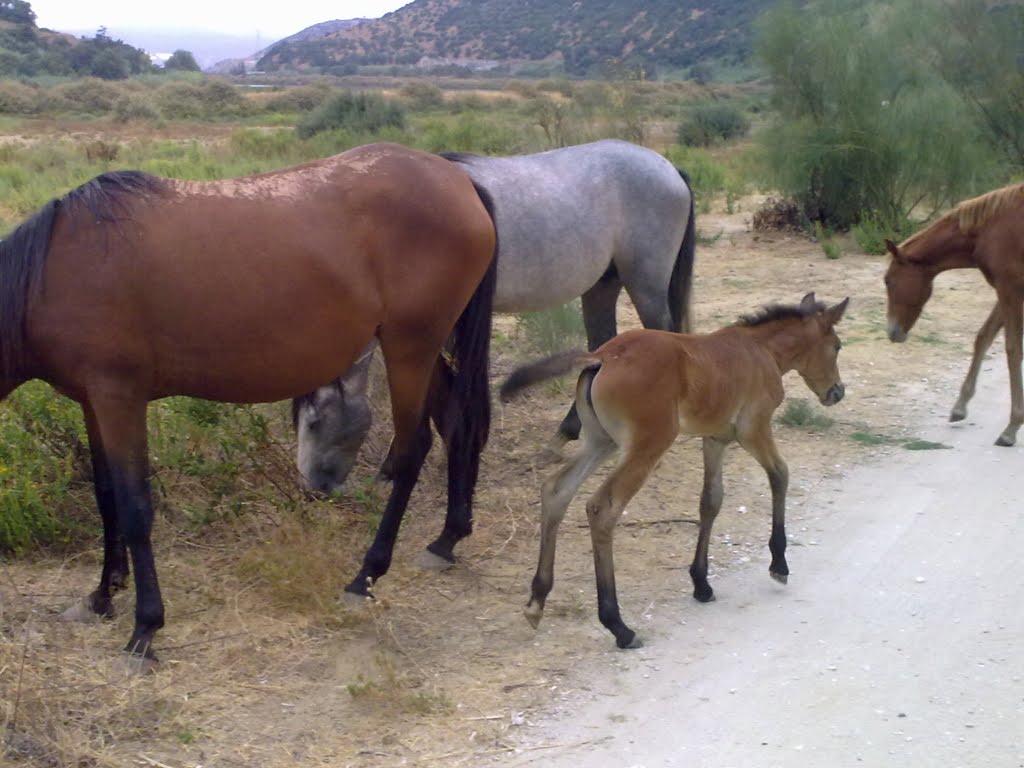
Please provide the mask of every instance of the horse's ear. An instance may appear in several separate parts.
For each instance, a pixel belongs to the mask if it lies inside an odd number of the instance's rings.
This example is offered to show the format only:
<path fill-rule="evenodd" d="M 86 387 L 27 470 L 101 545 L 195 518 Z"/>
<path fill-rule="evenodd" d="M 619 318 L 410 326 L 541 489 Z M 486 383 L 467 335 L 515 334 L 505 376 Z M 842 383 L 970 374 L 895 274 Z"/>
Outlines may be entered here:
<path fill-rule="evenodd" d="M 817 304 L 815 294 L 813 291 L 806 294 L 801 301 L 800 306 L 801 311 L 805 313 L 809 313 L 813 311 Z"/>
<path fill-rule="evenodd" d="M 847 297 L 841 302 L 831 307 L 826 310 L 826 316 L 830 324 L 834 325 L 841 320 L 846 310 L 851 298 Z"/>
<path fill-rule="evenodd" d="M 885 244 L 887 251 L 891 254 L 894 259 L 900 259 L 901 257 L 898 246 L 890 239 L 885 239 Z"/>

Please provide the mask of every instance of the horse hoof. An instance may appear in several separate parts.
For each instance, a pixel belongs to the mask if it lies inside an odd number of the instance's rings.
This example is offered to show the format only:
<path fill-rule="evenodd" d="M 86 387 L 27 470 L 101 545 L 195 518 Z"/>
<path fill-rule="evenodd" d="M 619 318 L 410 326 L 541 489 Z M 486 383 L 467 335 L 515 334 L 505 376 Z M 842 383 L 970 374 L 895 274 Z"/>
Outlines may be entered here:
<path fill-rule="evenodd" d="M 523 612 L 525 618 L 534 630 L 538 629 L 540 621 L 542 617 L 542 609 L 535 608 L 528 606 Z"/>
<path fill-rule="evenodd" d="M 374 600 L 373 594 L 358 594 L 344 590 L 339 597 L 339 602 L 342 607 L 348 609 L 358 609 L 364 607 Z"/>
<path fill-rule="evenodd" d="M 771 578 L 780 583 L 784 584 L 788 584 L 788 574 L 784 574 L 776 572 L 770 572 Z"/>
<path fill-rule="evenodd" d="M 951 413 L 949 417 L 949 422 L 953 423 L 961 421 L 965 419 L 967 415 L 966 410 L 954 409 Z"/>
<path fill-rule="evenodd" d="M 425 548 L 418 556 L 416 562 L 417 566 L 424 570 L 433 571 L 443 571 L 452 568 L 455 564 L 454 562 L 434 553 Z"/>
<path fill-rule="evenodd" d="M 61 613 L 61 619 L 66 622 L 81 623 L 89 624 L 98 622 L 101 618 L 91 608 L 87 599 L 83 599 L 74 603 Z"/>
<path fill-rule="evenodd" d="M 995 446 L 1006 447 L 1012 447 L 1015 443 L 1015 437 L 1008 437 L 1004 434 L 999 436 L 999 438 L 995 442 Z"/>
<path fill-rule="evenodd" d="M 635 633 L 630 630 L 629 632 L 630 636 L 628 640 L 617 638 L 616 643 L 619 649 L 628 650 L 638 649 L 643 647 L 643 643 Z"/>
<path fill-rule="evenodd" d="M 706 592 L 695 590 L 693 594 L 694 597 L 698 602 L 705 603 L 715 602 L 716 598 L 714 592 L 709 588 Z"/>
<path fill-rule="evenodd" d="M 145 675 L 154 673 L 159 666 L 157 657 L 137 654 L 127 651 L 123 651 L 119 656 L 114 666 L 118 670 L 127 675 Z"/>

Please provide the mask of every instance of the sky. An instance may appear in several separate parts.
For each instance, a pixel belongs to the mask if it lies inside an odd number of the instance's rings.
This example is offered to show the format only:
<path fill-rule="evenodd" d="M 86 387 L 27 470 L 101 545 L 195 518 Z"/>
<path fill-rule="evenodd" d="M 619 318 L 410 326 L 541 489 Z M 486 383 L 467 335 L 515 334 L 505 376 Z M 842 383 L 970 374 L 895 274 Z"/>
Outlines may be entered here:
<path fill-rule="evenodd" d="M 251 37 L 256 32 L 266 38 L 281 38 L 323 21 L 364 17 L 375 18 L 408 4 L 411 0 L 292 0 L 285 2 L 235 2 L 228 0 L 173 0 L 161 2 L 150 0 L 29 0 L 39 27 L 63 31 L 93 31 L 103 26 L 115 31 L 129 28 L 162 29 L 199 29 Z"/>

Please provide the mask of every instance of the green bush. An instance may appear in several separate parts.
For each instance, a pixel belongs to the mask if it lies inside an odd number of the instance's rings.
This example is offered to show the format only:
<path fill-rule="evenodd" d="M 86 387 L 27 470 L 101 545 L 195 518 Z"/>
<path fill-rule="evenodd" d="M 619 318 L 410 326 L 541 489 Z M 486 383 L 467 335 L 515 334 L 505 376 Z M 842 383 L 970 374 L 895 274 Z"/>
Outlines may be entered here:
<path fill-rule="evenodd" d="M 265 110 L 273 112 L 307 112 L 317 108 L 326 100 L 330 93 L 330 87 L 324 83 L 311 85 L 286 88 L 278 93 L 273 94 L 265 103 Z"/>
<path fill-rule="evenodd" d="M 691 146 L 706 147 L 721 142 L 745 136 L 750 128 L 750 123 L 740 110 L 727 104 L 700 104 L 690 111 L 678 127 L 677 137 L 680 144 Z"/>
<path fill-rule="evenodd" d="M 302 138 L 308 138 L 318 133 L 335 129 L 342 129 L 355 133 L 375 133 L 385 128 L 405 129 L 405 112 L 398 104 L 391 102 L 376 94 L 346 91 L 336 94 L 325 101 L 311 113 L 300 120 L 296 128 L 298 135 Z"/>
<path fill-rule="evenodd" d="M 530 347 L 540 354 L 550 354 L 587 343 L 580 302 L 578 299 L 561 306 L 541 311 L 522 313 L 517 316 L 518 325 Z"/>
<path fill-rule="evenodd" d="M 113 112 L 123 93 L 122 88 L 117 84 L 104 80 L 92 77 L 87 77 L 56 86 L 52 89 L 49 95 L 56 103 L 72 111 L 95 115 L 101 115 Z"/>
<path fill-rule="evenodd" d="M 35 114 L 40 108 L 39 89 L 11 80 L 2 80 L 0 84 L 0 113 L 6 114 L 25 115 Z"/>
<path fill-rule="evenodd" d="M 442 90 L 434 84 L 425 80 L 417 80 L 406 83 L 400 90 L 400 95 L 407 101 L 411 108 L 422 111 L 439 108 L 444 105 L 444 95 Z"/>

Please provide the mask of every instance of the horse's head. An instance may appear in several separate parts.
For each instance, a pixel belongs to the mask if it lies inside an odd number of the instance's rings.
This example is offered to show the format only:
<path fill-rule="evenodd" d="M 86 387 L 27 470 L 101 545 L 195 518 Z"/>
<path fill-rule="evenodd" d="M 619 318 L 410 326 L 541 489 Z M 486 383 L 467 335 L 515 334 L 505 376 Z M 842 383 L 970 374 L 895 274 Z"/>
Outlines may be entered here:
<path fill-rule="evenodd" d="M 330 494 L 339 492 L 353 467 L 360 448 L 370 427 L 372 417 L 370 407 L 365 395 L 365 386 L 357 392 L 350 382 L 343 378 L 295 401 L 294 417 L 297 439 L 297 465 L 307 492 Z"/>
<path fill-rule="evenodd" d="M 807 322 L 811 330 L 812 338 L 797 363 L 796 370 L 808 386 L 816 395 L 822 404 L 828 406 L 836 404 L 844 397 L 845 389 L 838 367 L 838 354 L 842 345 L 835 331 L 835 325 L 841 320 L 849 302 L 848 297 L 836 305 L 819 309 L 813 292 L 805 296 L 801 303 L 801 309 L 807 313 Z"/>
<path fill-rule="evenodd" d="M 930 270 L 910 259 L 904 251 L 891 240 L 886 240 L 886 247 L 892 257 L 884 278 L 888 297 L 887 320 L 888 337 L 894 342 L 903 342 L 919 316 L 932 291 L 932 281 L 934 276 Z"/>

